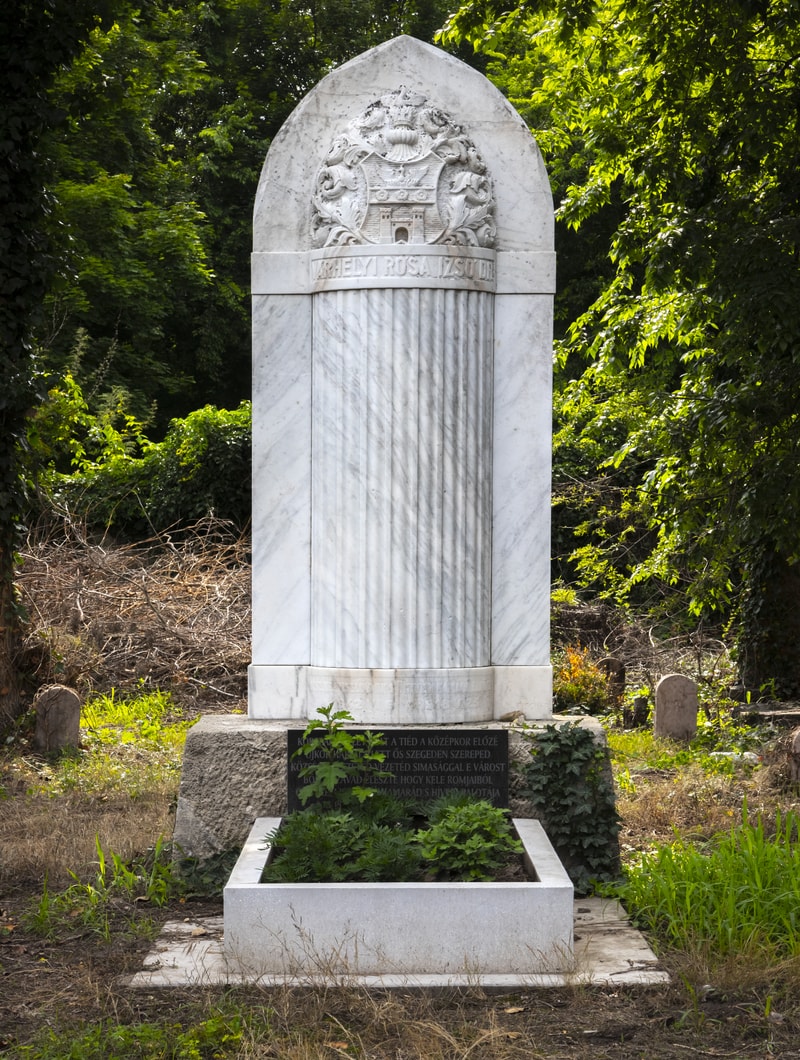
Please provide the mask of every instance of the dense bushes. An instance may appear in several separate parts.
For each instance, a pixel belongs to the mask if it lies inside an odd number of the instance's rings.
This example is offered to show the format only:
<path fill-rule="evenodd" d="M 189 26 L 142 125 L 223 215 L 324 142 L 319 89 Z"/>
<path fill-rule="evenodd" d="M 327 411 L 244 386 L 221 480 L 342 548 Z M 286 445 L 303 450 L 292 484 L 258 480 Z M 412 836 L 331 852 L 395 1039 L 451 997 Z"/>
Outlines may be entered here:
<path fill-rule="evenodd" d="M 68 374 L 50 391 L 47 402 L 31 423 L 28 440 L 28 477 L 33 515 L 53 509 L 65 512 L 95 530 L 134 540 L 170 529 L 191 526 L 211 513 L 243 529 L 250 519 L 251 409 L 248 401 L 231 411 L 207 406 L 171 422 L 163 442 L 150 442 L 145 435 L 146 425 L 127 412 L 124 392 L 117 393 L 116 400 L 93 414 L 74 379 Z"/>

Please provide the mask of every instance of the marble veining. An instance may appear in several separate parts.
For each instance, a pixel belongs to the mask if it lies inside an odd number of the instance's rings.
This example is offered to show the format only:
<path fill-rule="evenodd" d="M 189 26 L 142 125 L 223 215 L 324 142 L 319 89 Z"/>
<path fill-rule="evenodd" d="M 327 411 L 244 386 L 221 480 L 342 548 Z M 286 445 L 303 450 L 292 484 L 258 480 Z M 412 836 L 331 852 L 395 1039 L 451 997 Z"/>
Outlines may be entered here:
<path fill-rule="evenodd" d="M 311 331 L 312 315 L 309 300 L 292 296 L 259 296 L 253 300 L 253 348 L 254 352 L 253 415 L 252 605 L 253 609 L 252 657 L 255 664 L 290 665 L 310 658 L 310 583 L 309 560 L 311 521 Z"/>
<path fill-rule="evenodd" d="M 444 667 L 488 665 L 490 646 L 492 337 L 492 296 L 481 292 L 401 289 L 339 291 L 314 297 L 314 371 L 312 465 L 312 663 L 339 667 Z"/>
<path fill-rule="evenodd" d="M 364 724 L 472 724 L 521 709 L 531 719 L 550 715 L 549 602 L 552 302 L 555 281 L 552 198 L 537 145 L 514 108 L 483 76 L 442 51 L 401 36 L 332 71 L 300 104 L 273 141 L 260 180 L 254 212 L 253 297 L 253 654 L 248 712 L 255 718 L 302 719 L 333 700 Z"/>

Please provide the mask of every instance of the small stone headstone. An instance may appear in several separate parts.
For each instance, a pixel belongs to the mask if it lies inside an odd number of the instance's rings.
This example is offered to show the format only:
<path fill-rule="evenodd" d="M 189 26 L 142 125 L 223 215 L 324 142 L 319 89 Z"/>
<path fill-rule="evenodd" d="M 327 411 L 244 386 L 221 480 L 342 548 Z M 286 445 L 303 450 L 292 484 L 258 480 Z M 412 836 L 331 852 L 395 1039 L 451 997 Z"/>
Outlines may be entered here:
<path fill-rule="evenodd" d="M 626 669 L 625 664 L 621 660 L 610 657 L 605 657 L 599 661 L 598 665 L 600 669 L 605 675 L 607 679 L 610 693 L 613 698 L 615 705 L 619 704 L 624 696 L 626 679 Z"/>
<path fill-rule="evenodd" d="M 661 678 L 656 687 L 655 698 L 654 731 L 655 736 L 688 742 L 696 734 L 698 706 L 697 687 L 696 683 L 688 677 L 678 674 L 670 674 Z"/>
<path fill-rule="evenodd" d="M 54 751 L 69 747 L 77 747 L 80 742 L 80 699 L 76 691 L 66 686 L 54 685 L 43 689 L 37 695 L 34 701 L 36 716 L 36 726 L 34 744 L 36 750 L 44 752 Z"/>
<path fill-rule="evenodd" d="M 790 734 L 788 740 L 788 762 L 789 780 L 794 784 L 800 783 L 800 728 L 796 728 Z"/>

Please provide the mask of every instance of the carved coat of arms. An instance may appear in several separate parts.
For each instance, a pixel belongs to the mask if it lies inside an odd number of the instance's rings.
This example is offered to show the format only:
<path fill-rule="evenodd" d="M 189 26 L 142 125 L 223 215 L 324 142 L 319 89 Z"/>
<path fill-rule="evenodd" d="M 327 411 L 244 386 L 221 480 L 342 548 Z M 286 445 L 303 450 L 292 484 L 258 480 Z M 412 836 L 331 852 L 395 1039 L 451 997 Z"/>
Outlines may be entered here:
<path fill-rule="evenodd" d="M 362 244 L 450 244 L 491 248 L 495 241 L 494 202 L 491 181 L 477 149 L 460 126 L 424 96 L 403 86 L 372 103 L 333 143 L 318 176 L 314 197 L 312 230 L 316 247 Z"/>

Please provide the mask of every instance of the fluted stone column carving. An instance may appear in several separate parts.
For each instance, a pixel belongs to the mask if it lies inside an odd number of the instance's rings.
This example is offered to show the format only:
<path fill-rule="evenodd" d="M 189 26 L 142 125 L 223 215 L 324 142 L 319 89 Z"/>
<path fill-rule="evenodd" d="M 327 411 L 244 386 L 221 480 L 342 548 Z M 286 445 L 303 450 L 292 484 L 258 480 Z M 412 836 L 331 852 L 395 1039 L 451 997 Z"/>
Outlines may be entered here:
<path fill-rule="evenodd" d="M 516 708 L 538 718 L 551 712 L 548 638 L 550 346 L 553 279 L 552 202 L 537 147 L 512 107 L 483 77 L 438 50 L 408 38 L 396 38 L 335 71 L 307 97 L 272 144 L 259 188 L 254 225 L 254 585 L 250 714 L 258 718 L 303 718 L 333 699 L 363 722 L 384 724 L 487 720 Z"/>
<path fill-rule="evenodd" d="M 341 291 L 315 295 L 312 422 L 312 626 L 311 659 L 314 666 L 388 668 L 487 667 L 490 655 L 492 327 L 493 296 L 483 291 L 414 289 Z"/>

